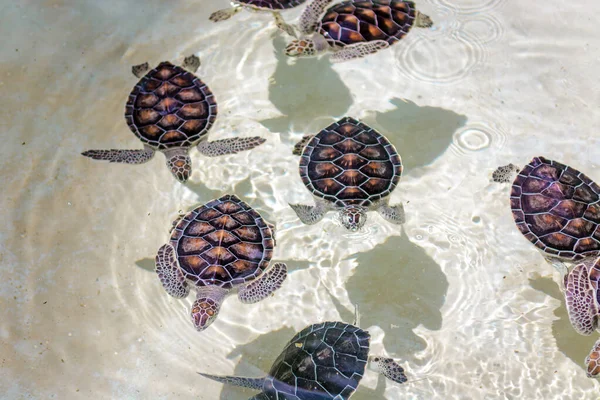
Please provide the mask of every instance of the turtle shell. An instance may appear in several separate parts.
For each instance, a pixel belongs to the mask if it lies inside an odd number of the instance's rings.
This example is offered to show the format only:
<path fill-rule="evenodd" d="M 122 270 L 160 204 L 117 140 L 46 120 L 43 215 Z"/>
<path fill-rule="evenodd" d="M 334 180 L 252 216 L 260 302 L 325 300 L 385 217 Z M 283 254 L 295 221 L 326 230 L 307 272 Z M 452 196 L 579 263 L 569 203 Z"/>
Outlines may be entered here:
<path fill-rule="evenodd" d="M 536 157 L 519 172 L 512 185 L 510 199 L 513 218 L 521 233 L 538 248 L 549 255 L 574 260 L 590 256 L 600 255 L 600 187 L 585 175 L 572 167 L 541 157 Z"/>
<path fill-rule="evenodd" d="M 307 0 L 237 0 L 238 3 L 253 7 L 254 8 L 270 10 L 276 10 L 287 9 L 292 8 L 298 6 Z"/>
<path fill-rule="evenodd" d="M 415 3 L 409 1 L 381 0 L 364 0 L 362 1 L 346 1 L 336 4 L 328 9 L 322 18 L 317 30 L 328 42 L 331 46 L 340 47 L 356 43 L 382 40 L 386 41 L 391 45 L 404 37 L 411 29 L 416 17 Z"/>
<path fill-rule="evenodd" d="M 263 392 L 269 400 L 281 399 L 292 400 L 322 400 L 331 399 L 339 400 L 348 399 L 354 392 L 363 376 L 368 359 L 370 337 L 369 333 L 355 326 L 339 322 L 327 322 L 308 326 L 293 337 L 276 360 L 273 365 L 263 387 Z"/>
<path fill-rule="evenodd" d="M 341 208 L 349 205 L 368 206 L 390 194 L 399 181 L 402 171 L 401 159 L 393 145 L 383 136 L 368 126 L 350 117 L 346 117 L 322 130 L 309 141 L 303 151 L 299 166 L 300 175 L 305 185 L 314 195 L 334 203 Z"/>
<path fill-rule="evenodd" d="M 180 67 L 167 62 L 162 62 L 140 79 L 129 95 L 125 111 L 125 118 L 130 129 L 141 141 L 156 149 L 162 150 L 175 147 L 190 147 L 197 143 L 209 130 L 216 118 L 217 112 L 217 105 L 214 97 L 207 85 L 192 73 Z"/>
<path fill-rule="evenodd" d="M 175 250 L 177 259 L 186 279 L 200 286 L 212 285 L 229 288 L 252 281 L 263 273 L 272 257 L 274 245 L 273 231 L 266 221 L 253 209 L 234 195 L 227 195 L 196 208 L 185 215 L 176 226 L 171 235 L 170 243 Z"/>

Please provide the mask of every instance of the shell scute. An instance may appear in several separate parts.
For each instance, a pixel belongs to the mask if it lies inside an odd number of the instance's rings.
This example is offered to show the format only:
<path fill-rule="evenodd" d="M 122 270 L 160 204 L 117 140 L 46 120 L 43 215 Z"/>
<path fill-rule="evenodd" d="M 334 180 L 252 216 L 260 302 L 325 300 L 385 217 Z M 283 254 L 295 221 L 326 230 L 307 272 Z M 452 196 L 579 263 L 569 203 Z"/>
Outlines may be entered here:
<path fill-rule="evenodd" d="M 585 218 L 592 221 L 597 224 L 600 224 L 600 205 L 598 204 L 594 204 L 589 206 L 584 214 L 584 218 Z"/>

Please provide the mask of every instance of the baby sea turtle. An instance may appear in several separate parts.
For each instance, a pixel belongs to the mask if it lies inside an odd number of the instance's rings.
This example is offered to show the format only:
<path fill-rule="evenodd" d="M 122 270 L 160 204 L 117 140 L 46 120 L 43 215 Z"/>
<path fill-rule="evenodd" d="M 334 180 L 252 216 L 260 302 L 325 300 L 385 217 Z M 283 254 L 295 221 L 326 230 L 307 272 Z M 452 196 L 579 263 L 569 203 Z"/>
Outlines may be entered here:
<path fill-rule="evenodd" d="M 565 297 L 569 318 L 572 325 L 577 332 L 583 335 L 590 335 L 599 328 L 600 308 L 600 257 L 595 260 L 587 259 L 583 262 L 576 265 L 564 278 Z M 585 365 L 587 369 L 587 376 L 591 378 L 600 378 L 600 339 L 594 345 L 590 353 L 585 360 Z"/>
<path fill-rule="evenodd" d="M 348 230 L 357 231 L 365 224 L 368 210 L 377 210 L 383 218 L 395 224 L 401 224 L 405 221 L 403 205 L 389 206 L 387 198 L 399 182 L 402 171 L 401 159 L 393 145 L 381 134 L 364 124 L 350 117 L 345 117 L 312 136 L 306 136 L 295 146 L 294 154 L 301 155 L 299 173 L 305 185 L 314 196 L 316 206 L 294 204 L 290 205 L 304 224 L 313 224 L 321 220 L 327 211 L 338 210 L 341 222 Z"/>
<path fill-rule="evenodd" d="M 196 291 L 196 300 L 192 306 L 191 314 L 194 325 L 199 332 L 205 329 L 216 319 L 223 300 L 233 289 L 238 289 L 238 297 L 242 303 L 254 303 L 266 298 L 281 286 L 287 275 L 287 266 L 279 262 L 269 268 L 275 242 L 275 227 L 267 222 L 253 209 L 234 195 L 225 195 L 219 199 L 211 201 L 192 210 L 175 222 L 169 242 L 160 248 L 156 257 L 156 271 L 164 288 L 168 294 L 176 298 L 185 298 L 193 287 Z"/>
<path fill-rule="evenodd" d="M 520 169 L 512 164 L 500 167 L 493 173 L 492 179 L 496 182 L 509 182 L 516 171 L 518 173 L 512 184 L 510 200 L 513 217 L 518 228 L 525 237 L 547 256 L 558 260 L 571 261 L 600 256 L 600 187 L 584 174 L 571 167 L 543 157 L 534 157 L 524 168 Z"/>
<path fill-rule="evenodd" d="M 294 40 L 286 47 L 286 55 L 296 57 L 310 57 L 326 51 L 332 51 L 331 61 L 339 62 L 362 57 L 388 47 L 399 41 L 409 32 L 413 25 L 420 27 L 431 27 L 433 23 L 430 17 L 416 10 L 414 2 L 409 1 L 385 0 L 351 0 L 338 3 L 325 10 L 332 0 L 313 0 L 305 9 L 300 18 L 299 28 L 303 36 L 298 40 Z"/>
<path fill-rule="evenodd" d="M 296 7 L 307 1 L 305 0 L 237 0 L 232 2 L 232 7 L 214 12 L 209 18 L 211 21 L 216 22 L 227 20 L 235 14 L 245 8 L 250 11 L 267 12 L 271 12 L 275 19 L 276 26 L 290 35 L 295 37 L 296 34 L 292 26 L 286 23 L 282 17 L 279 11 Z"/>
<path fill-rule="evenodd" d="M 130 130 L 144 143 L 144 150 L 88 150 L 81 154 L 93 159 L 132 164 L 141 164 L 149 161 L 158 150 L 166 155 L 168 168 L 180 182 L 185 182 L 191 174 L 192 163 L 188 153 L 190 148 L 195 145 L 203 155 L 210 157 L 235 153 L 253 148 L 263 143 L 265 139 L 258 137 L 224 139 L 211 142 L 207 142 L 207 134 L 217 116 L 217 106 L 214 96 L 206 84 L 193 74 L 199 67 L 200 59 L 193 55 L 184 59 L 183 68 L 164 61 L 148 72 L 148 62 L 132 67 L 132 71 L 140 80 L 130 93 L 125 110 L 125 118 Z"/>
<path fill-rule="evenodd" d="M 310 399 L 331 400 L 342 400 L 349 399 L 357 388 L 364 374 L 367 364 L 393 381 L 403 383 L 407 381 L 403 368 L 392 359 L 378 356 L 369 356 L 370 334 L 358 327 L 341 322 L 325 322 L 308 326 L 294 336 L 274 362 L 268 375 L 262 378 L 253 378 L 230 376 L 218 376 L 201 373 L 199 374 L 219 382 L 255 389 L 262 392 L 254 396 L 249 400 L 268 400 L 285 399 L 306 400 Z"/>

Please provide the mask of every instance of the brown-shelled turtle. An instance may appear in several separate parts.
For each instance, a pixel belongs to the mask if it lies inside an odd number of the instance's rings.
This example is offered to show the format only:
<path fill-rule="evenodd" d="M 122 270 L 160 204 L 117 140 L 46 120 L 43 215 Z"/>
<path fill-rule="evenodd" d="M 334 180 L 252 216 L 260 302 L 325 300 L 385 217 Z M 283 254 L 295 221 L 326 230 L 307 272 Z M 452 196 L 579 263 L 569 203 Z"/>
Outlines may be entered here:
<path fill-rule="evenodd" d="M 193 74 L 199 68 L 200 62 L 198 56 L 193 55 L 184 59 L 183 68 L 164 61 L 155 68 L 149 71 L 148 62 L 132 67 L 132 72 L 140 79 L 131 92 L 125 107 L 125 119 L 130 129 L 145 146 L 140 150 L 88 150 L 81 154 L 93 159 L 132 164 L 140 164 L 148 162 L 158 150 L 165 154 L 168 168 L 180 182 L 185 182 L 191 174 L 192 164 L 188 152 L 194 145 L 204 156 L 213 157 L 251 149 L 263 143 L 265 139 L 258 137 L 224 139 L 210 142 L 207 139 L 207 134 L 217 116 L 217 105 L 214 96 L 206 84 Z"/>
<path fill-rule="evenodd" d="M 343 1 L 325 9 L 333 0 L 313 0 L 305 9 L 300 18 L 299 26 L 302 37 L 291 42 L 286 49 L 286 55 L 296 57 L 311 57 L 327 51 L 333 52 L 330 61 L 339 62 L 362 57 L 393 45 L 404 37 L 414 25 L 418 27 L 431 27 L 433 23 L 430 17 L 416 10 L 414 2 L 408 1 L 386 0 L 355 0 Z"/>
<path fill-rule="evenodd" d="M 567 165 L 541 157 L 535 157 L 522 169 L 511 164 L 500 167 L 493 172 L 492 179 L 496 182 L 510 182 L 515 172 L 517 174 L 512 184 L 510 196 L 510 203 L 514 220 L 521 233 L 532 243 L 547 256 L 557 261 L 572 261 L 600 256 L 600 187 L 583 173 Z"/>
<path fill-rule="evenodd" d="M 292 26 L 286 23 L 280 13 L 280 11 L 293 8 L 299 6 L 307 0 L 233 0 L 231 8 L 219 10 L 211 14 L 209 18 L 212 22 L 217 22 L 229 19 L 235 14 L 243 9 L 255 12 L 270 12 L 274 16 L 276 25 L 280 29 L 292 36 L 296 36 L 295 32 Z"/>
<path fill-rule="evenodd" d="M 600 308 L 600 258 L 594 259 L 588 258 L 574 267 L 564 278 L 565 300 L 570 321 L 575 330 L 582 335 L 590 335 L 599 328 Z M 593 378 L 600 378 L 600 339 L 594 345 L 590 353 L 585 360 L 585 364 L 587 371 L 587 376 Z"/>
<path fill-rule="evenodd" d="M 205 377 L 223 383 L 260 390 L 259 394 L 254 396 L 249 400 L 345 400 L 350 398 L 356 390 L 365 372 L 367 364 L 393 381 L 403 384 L 407 380 L 402 367 L 390 358 L 369 355 L 370 339 L 369 333 L 356 326 L 340 322 L 326 322 L 308 326 L 292 338 L 275 361 L 266 377 L 256 378 L 229 376 L 217 376 L 204 373 L 199 374 Z"/>
<path fill-rule="evenodd" d="M 294 154 L 301 155 L 299 171 L 304 184 L 314 196 L 316 206 L 297 204 L 290 205 L 304 224 L 313 224 L 321 220 L 327 211 L 338 210 L 341 223 L 349 230 L 356 231 L 365 224 L 367 216 L 366 211 L 376 210 L 387 220 L 395 224 L 402 224 L 405 219 L 403 205 L 390 206 L 388 197 L 399 182 L 402 171 L 401 159 L 393 145 L 382 135 L 368 126 L 350 117 L 344 117 L 313 136 L 306 136 L 295 146 Z"/>
<path fill-rule="evenodd" d="M 193 287 L 196 292 L 196 299 L 192 306 L 191 313 L 193 324 L 199 332 L 206 329 L 216 318 L 224 298 L 234 290 L 238 289 L 238 297 L 242 303 L 254 303 L 264 299 L 280 287 L 287 275 L 287 267 L 282 262 L 269 266 L 275 244 L 275 226 L 267 222 L 253 209 L 234 195 L 225 195 L 219 199 L 211 201 L 192 210 L 175 222 L 169 242 L 160 248 L 156 257 L 156 271 L 163 286 L 168 294 L 176 298 L 185 298 Z"/>

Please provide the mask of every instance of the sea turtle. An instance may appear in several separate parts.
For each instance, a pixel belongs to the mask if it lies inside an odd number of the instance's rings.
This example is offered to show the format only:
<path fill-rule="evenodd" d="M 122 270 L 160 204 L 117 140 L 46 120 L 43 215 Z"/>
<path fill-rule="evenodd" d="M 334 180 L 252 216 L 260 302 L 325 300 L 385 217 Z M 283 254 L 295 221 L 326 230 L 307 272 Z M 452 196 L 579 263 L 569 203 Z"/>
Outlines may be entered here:
<path fill-rule="evenodd" d="M 304 224 L 313 224 L 321 220 L 327 211 L 338 210 L 341 223 L 349 230 L 356 231 L 362 227 L 366 221 L 368 210 L 377 210 L 383 218 L 395 224 L 401 224 L 405 221 L 403 205 L 389 206 L 387 197 L 399 182 L 402 171 L 401 159 L 393 145 L 381 134 L 364 124 L 350 117 L 344 117 L 313 136 L 306 136 L 295 146 L 294 154 L 301 155 L 299 171 L 304 184 L 314 196 L 316 207 L 299 204 L 289 204 Z"/>
<path fill-rule="evenodd" d="M 238 289 L 238 297 L 242 303 L 254 303 L 266 298 L 281 286 L 287 275 L 287 268 L 285 264 L 279 263 L 269 266 L 275 244 L 275 227 L 267 222 L 253 209 L 234 195 L 227 195 L 197 207 L 175 221 L 169 242 L 160 248 L 156 257 L 156 271 L 161 282 L 168 294 L 176 298 L 185 298 L 192 287 L 196 290 L 196 300 L 192 306 L 191 313 L 192 321 L 198 332 L 206 329 L 216 318 L 223 300 L 233 289 Z"/>
<path fill-rule="evenodd" d="M 356 326 L 341 322 L 325 322 L 308 326 L 294 336 L 286 346 L 273 364 L 267 376 L 262 378 L 254 378 L 230 376 L 217 376 L 204 373 L 199 374 L 205 377 L 223 383 L 255 389 L 262 392 L 254 396 L 249 400 L 274 400 L 278 399 L 301 400 L 344 400 L 350 398 L 357 388 L 364 374 L 367 364 L 388 378 L 401 384 L 407 381 L 403 368 L 391 358 L 369 355 L 370 336 L 368 332 Z"/>
<path fill-rule="evenodd" d="M 586 258 L 592 258 L 600 255 L 600 187 L 588 177 L 574 168 L 540 156 L 532 159 L 525 167 L 521 169 L 512 164 L 500 167 L 493 172 L 492 179 L 496 182 L 510 182 L 514 173 L 518 173 L 512 184 L 510 200 L 513 217 L 518 228 L 523 235 L 549 258 L 553 265 L 565 261 L 570 262 Z"/>
<path fill-rule="evenodd" d="M 217 116 L 217 106 L 214 96 L 206 84 L 193 74 L 199 68 L 200 62 L 197 56 L 193 55 L 184 59 L 183 68 L 164 61 L 148 72 L 148 62 L 132 67 L 132 71 L 140 80 L 130 93 L 125 110 L 125 119 L 130 129 L 144 144 L 144 150 L 88 150 L 81 154 L 93 159 L 132 164 L 141 164 L 150 160 L 158 150 L 166 155 L 168 168 L 180 182 L 185 182 L 191 174 L 191 160 L 188 154 L 190 148 L 195 145 L 204 156 L 212 157 L 251 149 L 263 143 L 265 139 L 258 137 L 238 138 L 226 139 L 208 142 L 207 134 Z"/>
<path fill-rule="evenodd" d="M 267 12 L 271 12 L 275 19 L 276 26 L 291 36 L 296 36 L 296 34 L 293 27 L 285 22 L 279 11 L 296 7 L 307 1 L 305 0 L 235 0 L 231 2 L 232 7 L 230 8 L 219 10 L 211 14 L 209 18 L 211 21 L 216 22 L 227 20 L 235 14 L 245 8 L 250 11 Z"/>
<path fill-rule="evenodd" d="M 600 308 L 600 257 L 595 260 L 587 259 L 575 266 L 564 278 L 565 300 L 570 321 L 575 330 L 582 335 L 590 335 L 599 328 Z M 586 357 L 585 362 L 588 377 L 596 378 L 600 378 L 600 339 L 594 345 L 589 355 Z"/>
<path fill-rule="evenodd" d="M 334 0 L 313 0 L 302 13 L 299 26 L 302 37 L 291 42 L 286 49 L 286 55 L 296 57 L 310 57 L 326 51 L 332 51 L 331 61 L 339 62 L 362 57 L 388 47 L 399 41 L 409 32 L 413 25 L 420 27 L 431 27 L 433 23 L 430 17 L 416 10 L 414 2 L 408 1 L 386 0 L 351 0 L 338 3 L 323 11 Z"/>

